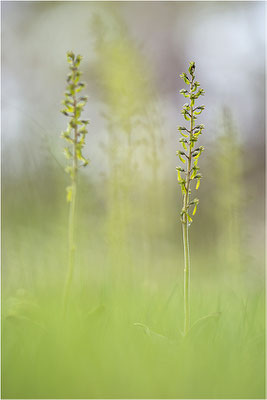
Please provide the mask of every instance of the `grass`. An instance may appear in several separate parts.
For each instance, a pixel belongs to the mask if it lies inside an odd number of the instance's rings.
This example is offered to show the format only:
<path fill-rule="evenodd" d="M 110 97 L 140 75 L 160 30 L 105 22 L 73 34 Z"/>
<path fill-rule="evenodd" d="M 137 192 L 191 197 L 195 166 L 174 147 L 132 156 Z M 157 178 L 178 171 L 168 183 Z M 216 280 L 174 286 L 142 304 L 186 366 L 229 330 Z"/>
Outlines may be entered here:
<path fill-rule="evenodd" d="M 237 232 L 251 233 L 251 243 L 240 237 L 238 242 L 238 257 L 231 257 L 237 251 L 237 245 L 219 238 L 227 236 L 239 195 L 216 184 L 217 180 L 230 182 L 224 176 L 226 159 L 218 170 L 209 167 L 208 157 L 215 152 L 217 143 L 209 143 L 207 154 L 201 165 L 206 183 L 200 186 L 201 210 L 196 217 L 190 237 L 192 266 L 191 293 L 191 328 L 184 339 L 183 284 L 183 251 L 177 209 L 177 185 L 175 185 L 174 160 L 169 160 L 175 145 L 169 144 L 165 152 L 159 144 L 154 159 L 145 164 L 144 152 L 151 156 L 155 145 L 122 139 L 133 137 L 147 137 L 156 122 L 146 123 L 141 133 L 137 128 L 125 136 L 124 119 L 117 118 L 122 104 L 136 104 L 135 92 L 126 91 L 127 103 L 117 96 L 117 59 L 121 59 L 121 46 L 114 45 L 117 49 L 109 63 L 102 63 L 106 78 L 107 105 L 115 125 L 112 130 L 107 121 L 107 133 L 110 137 L 108 172 L 103 179 L 101 162 L 97 166 L 97 173 L 79 174 L 77 203 L 75 268 L 69 294 L 68 311 L 63 319 L 61 306 L 68 258 L 66 249 L 68 225 L 68 205 L 64 200 L 64 190 L 68 179 L 50 159 L 36 171 L 18 176 L 3 174 L 2 209 L 2 398 L 212 398 L 265 398 L 265 342 L 264 275 L 262 255 L 262 240 L 252 241 L 262 223 L 253 210 L 262 204 L 256 191 L 252 192 L 253 208 L 246 203 L 245 211 L 251 219 L 242 220 L 236 212 Z M 210 206 L 212 198 L 224 191 L 230 193 L 220 205 L 220 210 Z M 241 189 L 241 174 L 235 176 L 235 185 Z M 218 217 L 219 212 L 227 217 L 222 224 Z M 129 71 L 126 56 L 122 70 Z M 131 164 L 127 164 L 128 151 L 132 152 Z M 218 163 L 224 154 L 216 153 Z M 109 75 L 110 64 L 115 78 Z M 137 111 L 134 117 L 143 117 Z M 25 160 L 32 155 L 24 153 Z M 105 151 L 102 161 L 108 159 Z M 157 164 L 157 153 L 161 156 Z"/>
<path fill-rule="evenodd" d="M 66 318 L 62 320 L 61 299 L 65 273 L 65 225 L 64 212 L 48 211 L 43 226 L 38 219 L 42 214 L 40 210 L 31 217 L 26 234 L 27 211 L 21 212 L 21 228 L 15 231 L 10 216 L 8 225 L 4 222 L 3 287 L 2 298 L 2 398 L 264 398 L 264 293 L 262 285 L 251 284 L 238 275 L 236 280 L 233 274 L 224 278 L 222 262 L 216 270 L 201 257 L 196 264 L 194 251 L 192 257 L 197 269 L 192 276 L 191 317 L 192 324 L 207 314 L 220 313 L 217 317 L 200 321 L 188 334 L 185 341 L 180 333 L 183 329 L 183 264 L 176 265 L 177 255 L 177 242 L 175 238 L 164 251 L 164 245 L 157 247 L 157 264 L 145 265 L 141 254 L 135 253 L 134 262 L 135 268 L 130 277 L 118 278 L 114 288 L 109 281 L 109 259 L 105 252 L 104 227 L 102 223 L 93 224 L 93 216 L 84 221 L 83 207 L 79 207 L 78 224 L 80 228 L 78 233 L 79 249 L 69 308 Z M 94 227 L 94 231 L 86 233 L 87 224 Z M 210 269 L 207 276 L 204 267 Z"/>
<path fill-rule="evenodd" d="M 31 310 L 21 310 L 19 315 L 6 317 L 3 328 L 3 398 L 264 398 L 264 355 L 262 350 L 264 345 L 263 323 L 260 330 L 263 311 L 263 298 L 255 294 L 246 299 L 248 303 L 246 308 L 243 303 L 242 294 L 230 295 L 226 290 L 220 300 L 221 315 L 218 319 L 207 321 L 190 333 L 186 341 L 176 335 L 182 327 L 173 315 L 182 314 L 182 296 L 178 292 L 162 315 L 162 309 L 168 296 L 166 289 L 149 296 L 144 290 L 121 290 L 112 296 L 112 301 L 101 302 L 93 286 L 87 289 L 90 295 L 80 295 L 80 291 L 76 291 L 75 302 L 69 312 L 68 320 L 63 323 L 59 318 L 58 297 L 55 291 L 45 291 L 36 298 L 36 306 Z M 208 288 L 202 288 L 201 296 L 205 297 L 205 301 L 197 308 L 198 299 L 193 297 L 195 316 L 200 318 L 208 309 L 214 311 L 209 305 L 218 303 L 218 296 L 213 286 L 213 293 L 203 296 Z M 137 320 L 149 325 L 152 332 L 149 336 L 140 328 L 134 325 Z M 174 300 L 178 300 L 179 307 L 174 305 Z M 29 319 L 23 316 L 30 314 Z"/>

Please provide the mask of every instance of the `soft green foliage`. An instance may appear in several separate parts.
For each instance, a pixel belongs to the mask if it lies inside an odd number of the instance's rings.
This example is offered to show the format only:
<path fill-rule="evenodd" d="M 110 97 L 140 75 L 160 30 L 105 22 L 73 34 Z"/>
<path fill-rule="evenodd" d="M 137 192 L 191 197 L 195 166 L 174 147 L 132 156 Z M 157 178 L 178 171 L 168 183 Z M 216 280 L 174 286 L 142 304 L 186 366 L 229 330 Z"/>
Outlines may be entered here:
<path fill-rule="evenodd" d="M 67 147 L 64 148 L 64 152 L 67 159 L 72 161 L 72 164 L 66 167 L 66 171 L 70 176 L 72 182 L 75 181 L 77 173 L 79 167 L 88 165 L 88 160 L 82 155 L 82 150 L 85 144 L 85 137 L 88 132 L 87 127 L 89 120 L 81 119 L 81 114 L 88 99 L 87 96 L 80 96 L 79 94 L 86 84 L 80 81 L 81 73 L 79 66 L 82 59 L 81 54 L 75 57 L 74 53 L 71 51 L 67 53 L 67 60 L 69 64 L 70 72 L 67 77 L 67 85 L 65 93 L 65 97 L 62 103 L 64 107 L 61 111 L 64 115 L 70 118 L 67 128 L 61 135 L 67 141 Z M 73 185 L 67 187 L 67 201 L 71 203 L 73 194 Z"/>
<path fill-rule="evenodd" d="M 105 236 L 107 215 L 105 211 L 110 200 L 102 179 L 97 181 L 80 174 L 79 203 L 76 216 L 77 226 L 76 279 L 73 279 L 72 294 L 66 319 L 61 318 L 61 297 L 67 260 L 65 233 L 67 226 L 66 215 L 62 200 L 66 177 L 51 161 L 42 174 L 24 178 L 15 182 L 4 178 L 2 230 L 3 243 L 2 266 L 2 398 L 34 399 L 143 398 L 218 399 L 242 399 L 265 398 L 264 343 L 265 334 L 264 277 L 263 258 L 258 258 L 253 279 L 249 275 L 241 282 L 239 275 L 235 281 L 230 273 L 226 278 L 223 273 L 224 261 L 219 259 L 220 267 L 216 269 L 207 256 L 207 247 L 212 255 L 216 251 L 213 237 L 210 245 L 205 239 L 216 223 L 215 208 L 209 207 L 213 219 L 195 224 L 192 233 L 192 259 L 197 261 L 191 285 L 192 323 L 191 329 L 185 339 L 177 333 L 183 330 L 182 260 L 176 256 L 183 251 L 177 244 L 176 226 L 173 222 L 176 214 L 177 194 L 174 190 L 173 181 L 165 182 L 165 194 L 162 218 L 166 225 L 158 224 L 156 233 L 158 240 L 153 242 L 153 252 L 157 264 L 146 264 L 140 244 L 140 229 L 134 232 L 132 243 L 134 247 L 131 280 L 119 282 L 111 297 L 112 284 L 107 271 L 110 267 Z M 117 257 L 118 269 L 130 275 L 130 270 L 123 257 Z M 195 244 L 204 236 L 203 255 Z M 140 202 L 148 202 L 146 191 L 140 193 Z M 202 218 L 207 201 L 203 201 L 198 218 Z M 144 218 L 152 231 L 155 225 L 150 226 L 149 209 Z M 146 244 L 148 237 L 142 232 L 142 243 Z M 202 172 L 208 177 L 203 158 Z M 203 191 L 202 198 L 210 195 L 209 191 Z M 20 196 L 14 196 L 14 185 Z M 194 243 L 193 233 L 198 238 Z M 242 228 L 247 229 L 244 220 Z M 113 227 L 116 233 L 115 221 Z"/>
<path fill-rule="evenodd" d="M 246 252 L 241 252 L 242 244 L 246 239 L 247 233 L 243 228 L 244 210 L 244 205 L 248 198 L 245 186 L 244 167 L 245 167 L 244 156 L 239 138 L 239 133 L 235 125 L 231 109 L 224 107 L 220 120 L 218 119 L 218 128 L 217 150 L 211 161 L 214 167 L 215 176 L 213 184 L 215 188 L 214 193 L 214 202 L 219 210 L 216 214 L 216 220 L 219 237 L 217 244 L 218 253 L 217 257 L 224 260 L 224 268 L 227 274 L 229 274 L 229 270 L 239 272 L 244 268 L 244 263 L 246 256 Z"/>
<path fill-rule="evenodd" d="M 76 284 L 74 291 L 74 300 L 70 306 L 67 323 L 63 323 L 60 317 L 58 282 L 54 289 L 49 285 L 41 289 L 37 281 L 32 282 L 31 288 L 23 293 L 15 290 L 11 296 L 4 296 L 2 370 L 2 398 L 38 399 L 43 398 L 75 399 L 106 398 L 144 398 L 207 399 L 264 398 L 264 296 L 257 293 L 247 294 L 236 281 L 234 292 L 227 287 L 227 283 L 220 280 L 207 284 L 200 280 L 196 283 L 191 300 L 194 306 L 194 317 L 198 320 L 184 341 L 177 333 L 181 327 L 182 304 L 181 285 L 176 286 L 173 297 L 169 300 L 169 288 L 172 284 L 171 276 L 163 286 L 163 276 L 157 275 L 148 287 L 140 286 L 134 290 L 128 285 L 121 289 L 112 300 L 101 296 L 107 289 L 103 282 L 96 284 L 91 278 L 91 282 L 83 275 L 86 285 Z M 54 271 L 60 261 L 57 250 L 50 259 Z M 166 268 L 171 260 L 161 260 Z M 59 243 L 55 241 L 51 248 L 56 250 Z M 201 319 L 205 313 L 217 314 Z M 42 261 L 38 266 L 44 270 L 46 266 Z M 53 272 L 53 280 L 60 277 Z"/>
<path fill-rule="evenodd" d="M 223 257 L 218 259 L 216 245 L 220 237 L 214 229 L 220 209 L 210 206 L 215 192 L 222 192 L 232 168 L 237 165 L 227 158 L 220 165 L 218 180 L 215 169 L 207 165 L 207 157 L 202 159 L 201 168 L 206 178 L 205 189 L 201 194 L 201 210 L 190 236 L 191 256 L 195 266 L 191 286 L 192 323 L 185 338 L 178 333 L 183 331 L 183 294 L 182 241 L 177 242 L 177 188 L 169 172 L 173 143 L 167 139 L 165 149 L 161 146 L 156 124 L 148 124 L 142 133 L 147 138 L 152 131 L 155 135 L 144 147 L 135 140 L 141 129 L 135 122 L 141 113 L 123 111 L 124 115 L 134 115 L 131 170 L 129 186 L 123 186 L 121 176 L 127 173 L 117 163 L 124 155 L 127 162 L 127 139 L 121 119 L 118 124 L 119 106 L 109 104 L 109 98 L 113 99 L 119 86 L 111 83 L 107 86 L 114 92 L 101 103 L 97 89 L 92 96 L 100 108 L 106 111 L 108 128 L 99 129 L 95 146 L 108 136 L 107 151 L 99 153 L 96 175 L 79 173 L 79 196 L 76 209 L 76 236 L 75 267 L 66 317 L 62 318 L 61 300 L 68 257 L 65 235 L 68 225 L 66 214 L 67 204 L 62 203 L 67 177 L 48 154 L 45 164 L 17 176 L 9 175 L 5 164 L 2 187 L 2 398 L 35 399 L 56 399 L 121 398 L 240 399 L 265 398 L 265 319 L 263 238 L 259 235 L 251 238 L 248 248 L 242 243 L 241 254 L 253 251 L 254 262 L 247 256 L 245 274 L 225 274 Z M 127 43 L 120 48 L 126 57 L 108 51 L 108 41 L 97 66 L 103 68 L 108 80 L 109 65 L 116 77 L 117 60 L 123 60 L 124 76 L 132 80 L 128 85 L 139 87 L 132 99 L 148 101 L 134 67 L 127 67 L 127 60 L 133 60 L 133 43 L 127 37 Z M 25 165 L 38 153 L 30 140 L 37 137 L 41 127 L 33 126 L 32 135 L 13 146 L 23 154 Z M 255 193 L 252 214 L 245 196 L 246 212 L 253 220 L 253 226 L 247 220 L 240 220 L 240 228 L 245 233 L 249 227 L 258 234 L 260 221 L 253 209 L 262 202 Z M 109 242 L 107 238 L 107 226 L 118 251 L 112 260 L 109 256 Z M 128 280 L 122 280 L 119 273 L 115 274 L 116 288 L 109 274 L 113 260 L 116 271 L 123 271 Z M 210 155 L 218 152 L 218 141 L 209 142 Z M 146 154 L 154 157 L 153 163 L 147 163 L 144 154 L 138 151 L 143 147 Z M 235 186 L 241 187 L 240 175 L 233 174 Z M 157 176 L 149 173 L 159 158 Z M 107 175 L 101 174 L 108 154 Z M 222 251 L 228 252 L 230 244 L 227 240 Z M 182 137 L 188 138 L 188 131 L 181 129 Z M 246 176 L 248 188 L 255 177 L 250 178 Z M 144 256 L 146 250 L 153 256 L 152 260 Z M 189 211 L 192 218 L 195 207 L 194 203 Z M 231 192 L 233 186 L 228 181 L 227 191 Z M 230 217 L 227 204 L 225 211 L 229 222 Z M 230 162 L 226 175 L 225 162 Z M 159 208 L 159 193 L 163 194 Z M 70 211 L 75 203 L 72 196 Z M 186 170 L 187 166 L 183 163 L 180 168 Z M 112 29 L 106 31 L 109 39 Z M 131 214 L 130 220 L 124 210 Z M 235 195 L 235 206 L 239 196 Z M 28 133 L 24 126 L 23 135 Z M 233 260 L 230 267 L 235 268 Z"/>
<path fill-rule="evenodd" d="M 99 97 L 102 102 L 101 107 L 105 111 L 101 114 L 105 118 L 106 135 L 103 154 L 108 163 L 107 179 L 105 183 L 107 204 L 106 234 L 108 246 L 109 267 L 114 279 L 114 285 L 117 285 L 119 279 L 130 279 L 130 272 L 132 261 L 132 244 L 134 239 L 134 233 L 138 231 L 138 238 L 143 257 L 147 259 L 149 263 L 155 263 L 154 257 L 153 246 L 159 227 L 159 215 L 162 210 L 163 180 L 164 175 L 161 167 L 163 147 L 160 116 L 161 112 L 156 105 L 156 95 L 150 71 L 147 66 L 145 56 L 130 35 L 129 29 L 118 14 L 112 13 L 107 16 L 105 6 L 101 12 L 92 19 L 92 30 L 95 37 L 95 50 L 94 71 L 98 84 L 101 89 Z M 118 271 L 119 265 L 123 265 L 122 271 Z M 118 258 L 125 261 L 118 263 Z"/>
<path fill-rule="evenodd" d="M 205 92 L 200 87 L 200 83 L 195 80 L 195 62 L 190 62 L 188 70 L 189 74 L 183 73 L 180 76 L 189 87 L 189 90 L 183 89 L 179 91 L 183 96 L 189 99 L 190 103 L 185 103 L 181 112 L 186 121 L 190 122 L 189 127 L 181 126 L 177 127 L 182 136 L 179 141 L 181 143 L 184 150 L 178 150 L 177 154 L 182 163 L 185 164 L 185 168 L 177 167 L 177 178 L 180 185 L 183 197 L 183 207 L 181 213 L 181 219 L 183 226 L 184 260 L 184 334 L 186 335 L 190 328 L 190 265 L 189 236 L 188 229 L 193 220 L 192 219 L 196 212 L 199 201 L 198 197 L 190 201 L 191 190 L 190 185 L 191 181 L 196 180 L 196 191 L 199 187 L 202 176 L 199 171 L 198 162 L 199 157 L 204 150 L 204 146 L 197 147 L 198 138 L 204 128 L 204 125 L 194 125 L 198 115 L 201 114 L 205 107 L 204 105 L 199 106 L 195 106 L 195 101 Z M 188 213 L 191 207 L 193 207 L 192 216 Z"/>

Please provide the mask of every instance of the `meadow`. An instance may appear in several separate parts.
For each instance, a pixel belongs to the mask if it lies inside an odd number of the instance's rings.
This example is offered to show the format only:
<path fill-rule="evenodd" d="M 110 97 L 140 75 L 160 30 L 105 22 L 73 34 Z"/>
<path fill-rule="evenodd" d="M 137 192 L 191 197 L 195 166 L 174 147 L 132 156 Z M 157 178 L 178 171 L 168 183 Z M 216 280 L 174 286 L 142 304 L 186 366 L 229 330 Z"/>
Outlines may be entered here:
<path fill-rule="evenodd" d="M 67 266 L 67 204 L 65 200 L 65 183 L 57 173 L 55 166 L 37 181 L 19 182 L 17 188 L 24 196 L 11 200 L 13 189 L 5 186 L 3 208 L 2 334 L 2 398 L 264 398 L 265 381 L 264 350 L 264 286 L 261 278 L 250 271 L 250 262 L 244 259 L 238 264 L 234 250 L 220 245 L 224 241 L 207 236 L 200 238 L 192 232 L 191 319 L 194 324 L 186 338 L 183 338 L 183 260 L 180 218 L 174 219 L 169 206 L 161 210 L 161 218 L 147 206 L 133 202 L 133 221 L 107 222 L 108 205 L 93 183 L 87 185 L 85 178 L 81 179 L 77 218 L 77 249 L 74 280 L 71 292 L 69 309 L 65 319 L 62 314 L 62 298 Z M 235 264 L 227 261 L 227 252 L 232 254 Z M 53 188 L 47 189 L 52 176 L 55 181 Z M 207 249 L 201 249 L 207 239 Z M 122 212 L 123 202 L 118 209 Z"/>

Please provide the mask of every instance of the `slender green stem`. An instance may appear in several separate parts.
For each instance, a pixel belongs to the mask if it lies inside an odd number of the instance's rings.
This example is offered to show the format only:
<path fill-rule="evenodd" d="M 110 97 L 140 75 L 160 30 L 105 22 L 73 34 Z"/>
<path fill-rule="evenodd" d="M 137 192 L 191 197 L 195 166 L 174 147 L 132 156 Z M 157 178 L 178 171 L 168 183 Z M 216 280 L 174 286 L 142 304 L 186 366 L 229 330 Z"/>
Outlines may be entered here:
<path fill-rule="evenodd" d="M 65 316 L 67 308 L 70 290 L 73 277 L 74 264 L 75 252 L 75 241 L 74 237 L 75 223 L 75 215 L 76 193 L 76 183 L 77 182 L 73 181 L 72 186 L 72 201 L 70 202 L 69 215 L 68 239 L 69 253 L 68 267 L 68 271 L 66 280 L 65 285 L 64 292 L 63 311 Z"/>
<path fill-rule="evenodd" d="M 184 334 L 186 335 L 187 333 L 190 328 L 190 263 L 189 242 L 188 227 L 188 223 L 183 223 L 183 232 L 184 254 Z"/>
<path fill-rule="evenodd" d="M 69 215 L 68 239 L 69 253 L 69 261 L 67 277 L 65 284 L 63 306 L 63 312 L 65 316 L 67 308 L 70 290 L 73 278 L 74 263 L 75 255 L 75 210 L 76 206 L 77 178 L 77 171 L 78 167 L 77 152 L 78 130 L 76 125 L 74 130 L 73 155 L 74 153 L 73 160 L 73 166 L 72 189 L 71 187 L 72 195 L 72 201 L 70 202 Z M 77 104 L 75 95 L 73 96 L 74 106 L 74 117 L 76 117 L 77 107 L 76 109 Z"/>

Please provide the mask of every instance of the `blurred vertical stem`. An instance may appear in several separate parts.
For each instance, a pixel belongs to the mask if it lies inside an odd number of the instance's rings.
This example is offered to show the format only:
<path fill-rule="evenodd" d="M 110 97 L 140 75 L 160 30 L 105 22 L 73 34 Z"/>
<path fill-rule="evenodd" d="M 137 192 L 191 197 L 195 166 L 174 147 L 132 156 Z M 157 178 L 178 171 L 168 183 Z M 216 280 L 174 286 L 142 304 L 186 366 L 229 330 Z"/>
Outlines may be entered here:
<path fill-rule="evenodd" d="M 199 96 L 204 94 L 203 89 L 198 89 L 199 85 L 199 82 L 195 81 L 195 63 L 190 61 L 189 70 L 190 78 L 184 73 L 179 76 L 190 86 L 189 91 L 184 89 L 179 92 L 185 97 L 190 99 L 190 104 L 187 103 L 183 105 L 182 113 L 186 121 L 190 121 L 190 125 L 189 129 L 182 126 L 178 126 L 178 129 L 182 136 L 179 140 L 185 151 L 177 151 L 177 154 L 182 162 L 186 165 L 186 169 L 177 166 L 178 181 L 181 186 L 183 197 L 183 206 L 181 214 L 182 229 L 183 233 L 184 255 L 184 335 L 186 335 L 190 328 L 190 260 L 189 237 L 189 227 L 192 221 L 192 219 L 189 213 L 190 206 L 194 206 L 192 215 L 195 215 L 199 201 L 196 197 L 193 201 L 190 201 L 190 197 L 191 191 L 190 186 L 190 182 L 195 179 L 197 180 L 196 189 L 198 189 L 201 177 L 203 177 L 198 172 L 198 158 L 204 149 L 203 146 L 196 148 L 195 147 L 198 138 L 205 126 L 201 125 L 195 126 L 196 115 L 199 115 L 205 107 L 203 106 L 194 107 L 195 101 Z M 183 172 L 184 177 L 181 176 Z"/>
<path fill-rule="evenodd" d="M 186 334 L 188 331 L 190 327 L 190 259 L 189 240 L 188 223 L 187 221 L 183 223 L 183 232 L 184 254 L 184 333 Z"/>
<path fill-rule="evenodd" d="M 75 217 L 76 201 L 77 181 L 76 183 L 77 177 L 77 166 L 75 168 L 75 164 L 77 165 L 77 158 L 75 157 L 73 161 L 73 167 L 75 172 L 72 181 L 71 189 L 72 193 L 72 200 L 69 207 L 69 214 L 68 237 L 69 256 L 68 265 L 68 269 L 67 278 L 65 283 L 63 304 L 64 310 L 64 316 L 66 312 L 67 304 L 69 295 L 71 284 L 73 277 L 74 262 L 75 254 Z M 75 161 L 76 158 L 76 163 Z"/>
<path fill-rule="evenodd" d="M 246 235 L 243 222 L 243 208 L 245 196 L 245 189 L 243 180 L 244 164 L 241 142 L 239 139 L 239 133 L 235 126 L 231 110 L 230 108 L 224 106 L 222 117 L 222 126 L 218 132 L 217 147 L 216 153 L 213 157 L 214 173 L 214 179 L 216 179 L 216 189 L 214 195 L 214 201 L 220 211 L 216 216 L 216 220 L 218 229 L 217 252 L 217 256 L 219 260 L 223 260 L 224 269 L 231 269 L 231 274 L 240 272 L 244 267 L 245 255 L 241 248 L 241 244 Z M 220 190 L 223 186 L 224 190 Z"/>
<path fill-rule="evenodd" d="M 81 120 L 80 117 L 84 107 L 88 99 L 86 96 L 77 97 L 77 93 L 79 93 L 85 85 L 83 82 L 80 82 L 81 71 L 79 71 L 79 66 L 82 58 L 79 54 L 76 58 L 73 52 L 67 52 L 67 59 L 70 66 L 70 72 L 67 77 L 67 88 L 63 102 L 64 107 L 61 111 L 64 115 L 71 118 L 68 124 L 67 130 L 63 132 L 61 136 L 65 139 L 70 146 L 64 148 L 66 159 L 72 160 L 72 164 L 66 167 L 66 171 L 69 175 L 71 180 L 71 185 L 67 187 L 67 201 L 70 203 L 69 208 L 68 244 L 69 250 L 68 271 L 64 289 L 63 302 L 63 312 L 65 316 L 70 290 L 73 278 L 75 251 L 75 216 L 76 206 L 77 184 L 77 178 L 78 168 L 88 164 L 88 160 L 83 157 L 82 150 L 85 144 L 85 137 L 88 132 L 86 128 L 89 122 L 88 120 Z M 81 162 L 79 166 L 79 161 Z"/>

